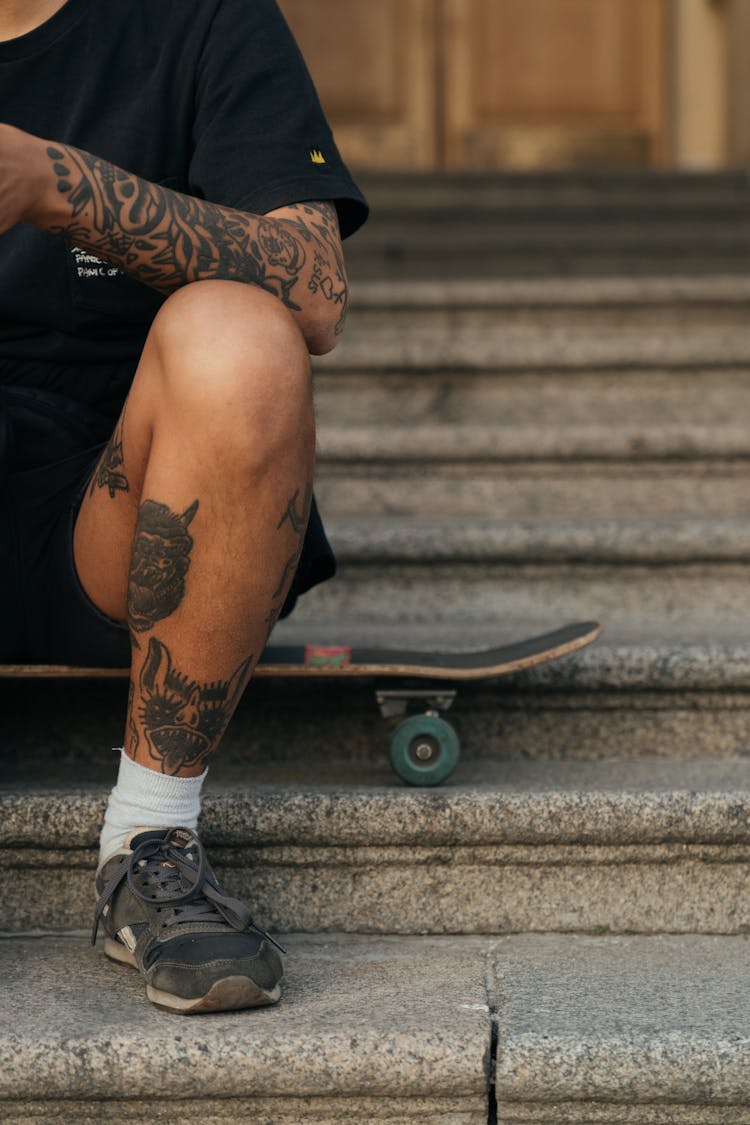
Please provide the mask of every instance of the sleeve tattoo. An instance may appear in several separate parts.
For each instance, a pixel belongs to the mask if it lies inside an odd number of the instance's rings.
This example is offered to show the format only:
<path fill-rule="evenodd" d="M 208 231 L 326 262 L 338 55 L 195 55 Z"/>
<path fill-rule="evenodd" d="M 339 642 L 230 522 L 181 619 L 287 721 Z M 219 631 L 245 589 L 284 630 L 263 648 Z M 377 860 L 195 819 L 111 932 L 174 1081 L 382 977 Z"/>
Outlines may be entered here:
<path fill-rule="evenodd" d="M 342 332 L 347 306 L 347 283 L 335 209 L 330 203 L 301 203 L 291 206 L 292 219 L 266 218 L 219 205 L 161 187 L 83 151 L 66 146 L 49 145 L 46 151 L 56 178 L 57 189 L 70 207 L 70 220 L 50 228 L 52 233 L 103 257 L 142 282 L 166 294 L 195 280 L 217 278 L 251 283 L 275 295 L 292 311 L 300 311 L 305 290 L 310 298 L 332 303 L 338 309 L 336 336 Z"/>

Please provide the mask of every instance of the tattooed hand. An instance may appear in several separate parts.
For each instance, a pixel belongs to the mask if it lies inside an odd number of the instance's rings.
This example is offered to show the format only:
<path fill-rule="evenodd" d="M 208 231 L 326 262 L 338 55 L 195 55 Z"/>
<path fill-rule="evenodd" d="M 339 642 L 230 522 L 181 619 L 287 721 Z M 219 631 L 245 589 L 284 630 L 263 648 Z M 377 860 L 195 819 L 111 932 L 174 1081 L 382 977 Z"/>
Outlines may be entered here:
<path fill-rule="evenodd" d="M 31 218 L 33 212 L 44 192 L 49 175 L 48 164 L 44 158 L 44 143 L 37 138 L 8 125 L 0 124 L 0 235 L 20 222 Z"/>

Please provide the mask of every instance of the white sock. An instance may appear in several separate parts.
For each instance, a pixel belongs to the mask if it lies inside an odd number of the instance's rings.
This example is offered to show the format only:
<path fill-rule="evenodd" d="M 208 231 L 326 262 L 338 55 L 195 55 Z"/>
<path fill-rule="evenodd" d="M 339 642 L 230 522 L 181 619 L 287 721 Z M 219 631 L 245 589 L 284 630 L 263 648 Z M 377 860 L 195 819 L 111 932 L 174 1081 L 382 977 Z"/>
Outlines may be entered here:
<path fill-rule="evenodd" d="M 200 810 L 200 792 L 208 770 L 198 776 L 188 778 L 168 776 L 138 764 L 121 751 L 120 763 L 117 783 L 109 797 L 100 839 L 99 864 L 122 846 L 129 835 L 137 828 L 184 827 L 195 830 Z"/>

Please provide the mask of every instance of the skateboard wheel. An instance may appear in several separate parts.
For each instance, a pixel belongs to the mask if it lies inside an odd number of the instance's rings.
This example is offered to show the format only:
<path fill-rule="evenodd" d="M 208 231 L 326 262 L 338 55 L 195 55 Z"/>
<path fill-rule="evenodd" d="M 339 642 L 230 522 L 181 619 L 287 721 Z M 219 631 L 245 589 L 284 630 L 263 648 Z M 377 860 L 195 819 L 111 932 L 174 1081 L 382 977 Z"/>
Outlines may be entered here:
<path fill-rule="evenodd" d="M 390 747 L 391 763 L 396 774 L 407 783 L 416 786 L 435 786 L 440 784 L 452 774 L 460 758 L 460 744 L 454 728 L 446 721 L 435 715 L 414 715 L 401 722 L 392 735 Z"/>

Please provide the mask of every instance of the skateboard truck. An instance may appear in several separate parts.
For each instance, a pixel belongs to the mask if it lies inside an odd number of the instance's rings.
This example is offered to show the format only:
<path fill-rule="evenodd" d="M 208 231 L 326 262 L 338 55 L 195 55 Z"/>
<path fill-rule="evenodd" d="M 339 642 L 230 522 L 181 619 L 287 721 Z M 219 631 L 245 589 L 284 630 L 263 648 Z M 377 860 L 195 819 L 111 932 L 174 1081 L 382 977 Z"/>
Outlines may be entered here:
<path fill-rule="evenodd" d="M 457 695 L 456 689 L 406 687 L 395 689 L 376 689 L 376 700 L 382 716 L 385 720 L 404 717 L 414 705 L 418 705 L 421 713 L 411 714 L 397 725 L 391 734 L 390 757 L 394 772 L 409 784 L 432 786 L 441 784 L 453 772 L 460 756 L 460 743 L 454 727 L 439 715 L 439 711 L 448 711 Z"/>
<path fill-rule="evenodd" d="M 420 702 L 429 710 L 437 712 L 446 711 L 452 706 L 457 694 L 457 690 L 433 689 L 376 689 L 376 700 L 383 719 L 389 719 L 406 714 L 410 703 Z"/>

